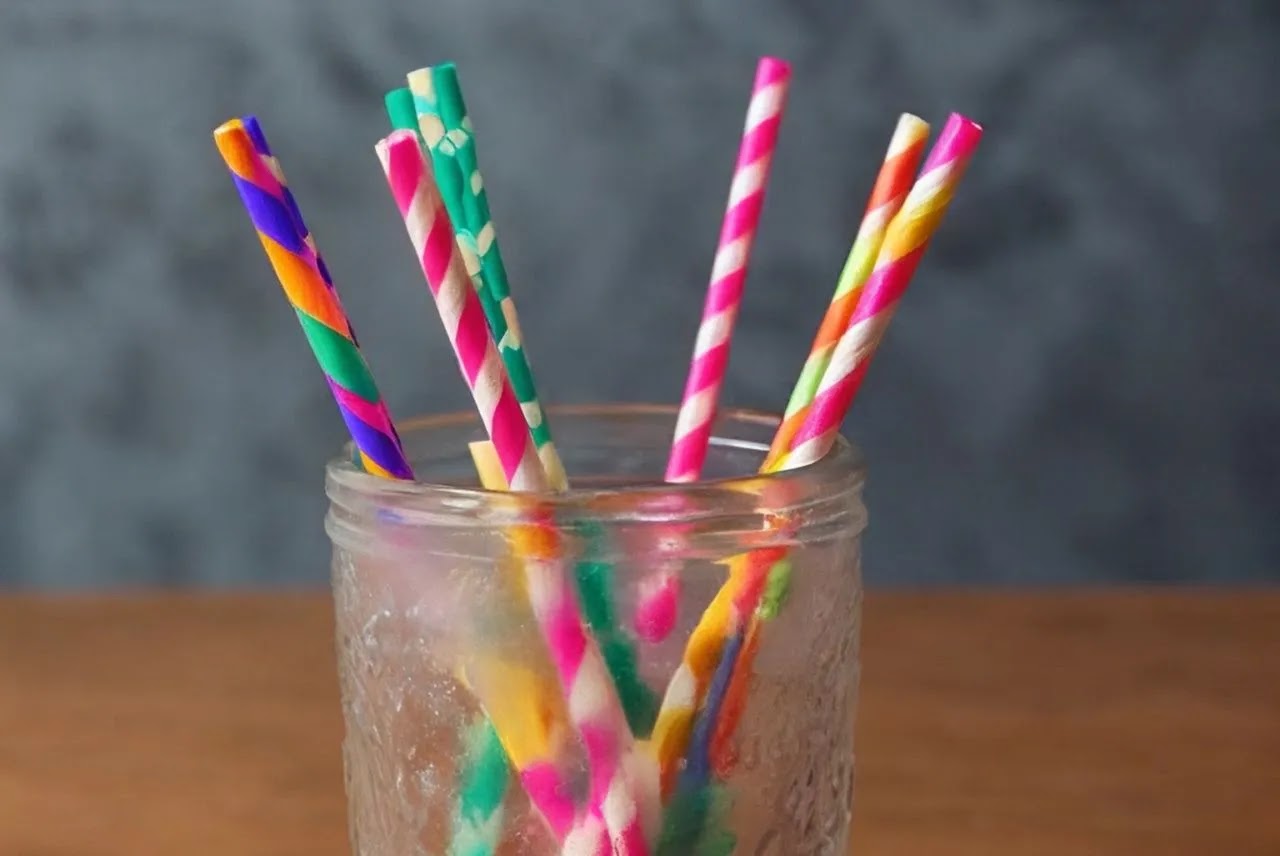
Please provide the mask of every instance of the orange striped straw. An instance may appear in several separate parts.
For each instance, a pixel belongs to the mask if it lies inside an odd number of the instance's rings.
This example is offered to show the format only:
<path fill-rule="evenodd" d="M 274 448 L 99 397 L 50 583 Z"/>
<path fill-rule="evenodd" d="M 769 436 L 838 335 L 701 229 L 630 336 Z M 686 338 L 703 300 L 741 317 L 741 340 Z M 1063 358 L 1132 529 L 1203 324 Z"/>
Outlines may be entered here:
<path fill-rule="evenodd" d="M 770 467 L 785 452 L 808 412 L 836 344 L 848 325 L 884 240 L 890 222 L 900 209 L 910 189 L 923 154 L 930 126 L 916 115 L 904 114 L 900 117 L 891 139 L 885 159 L 876 180 L 854 242 L 841 273 L 832 299 L 784 412 L 784 418 L 776 434 L 765 464 Z"/>
<path fill-rule="evenodd" d="M 953 116 L 937 143 L 921 176 L 898 204 L 901 210 L 889 220 L 873 258 L 877 262 L 871 275 L 863 277 L 862 285 L 873 279 L 870 307 L 862 299 L 828 350 L 827 365 L 814 394 L 819 413 L 810 415 L 810 406 L 804 407 L 792 442 L 774 442 L 784 453 L 761 466 L 761 473 L 779 472 L 813 462 L 828 452 L 871 353 L 880 336 L 865 342 L 866 323 L 859 320 L 870 313 L 874 318 L 874 332 L 880 334 L 943 215 L 981 135 L 981 128 L 963 117 Z M 751 630 L 742 626 L 743 603 L 756 601 L 772 567 L 785 558 L 773 551 L 763 550 L 733 557 L 728 578 L 692 632 L 680 665 L 669 684 L 650 744 L 662 768 L 664 784 L 669 788 L 675 767 L 687 748 L 695 715 L 730 637 Z M 751 663 L 740 660 L 734 672 L 749 673 Z"/>

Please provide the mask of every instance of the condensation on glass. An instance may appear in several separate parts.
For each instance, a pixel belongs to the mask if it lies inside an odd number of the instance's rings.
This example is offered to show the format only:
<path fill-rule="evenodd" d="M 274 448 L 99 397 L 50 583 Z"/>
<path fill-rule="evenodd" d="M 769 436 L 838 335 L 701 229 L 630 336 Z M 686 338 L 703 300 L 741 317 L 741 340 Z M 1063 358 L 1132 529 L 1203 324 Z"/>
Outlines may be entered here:
<path fill-rule="evenodd" d="M 567 494 L 536 497 L 480 491 L 467 444 L 484 436 L 472 414 L 426 419 L 403 425 L 403 441 L 421 483 L 396 483 L 365 475 L 345 457 L 330 464 L 327 477 L 340 680 L 346 727 L 344 754 L 354 856 L 429 856 L 452 853 L 459 809 L 458 781 L 469 735 L 486 722 L 478 697 L 511 701 L 517 688 L 549 680 L 541 639 L 523 598 L 511 527 L 536 509 L 554 514 L 569 568 L 588 560 L 607 570 L 617 625 L 629 629 L 641 584 L 661 568 L 674 569 L 681 581 L 676 629 L 662 642 L 634 642 L 640 677 L 660 698 L 695 623 L 722 585 L 730 558 L 745 551 L 786 547 L 793 567 L 787 597 L 774 620 L 763 624 L 751 692 L 734 739 L 722 751 L 733 763 L 717 793 L 716 820 L 735 843 L 733 854 L 847 854 L 853 783 L 853 716 L 857 697 L 861 600 L 860 542 L 866 519 L 861 497 L 864 472 L 860 456 L 842 440 L 823 462 L 769 478 L 754 476 L 777 421 L 742 412 L 725 414 L 717 423 L 703 483 L 675 487 L 660 483 L 675 414 L 669 408 L 624 406 L 551 410 L 556 440 L 575 488 Z M 501 801 L 502 839 L 496 853 L 536 856 L 561 852 L 515 780 Z"/>

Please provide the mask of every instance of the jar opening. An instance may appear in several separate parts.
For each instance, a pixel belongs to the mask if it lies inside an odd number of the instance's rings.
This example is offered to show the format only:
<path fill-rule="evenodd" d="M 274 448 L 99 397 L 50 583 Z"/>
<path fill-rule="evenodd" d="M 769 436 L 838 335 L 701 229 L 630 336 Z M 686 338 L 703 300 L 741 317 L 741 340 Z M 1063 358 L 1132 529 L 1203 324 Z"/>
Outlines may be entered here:
<path fill-rule="evenodd" d="M 464 525 L 468 519 L 487 525 L 520 518 L 532 505 L 552 509 L 560 519 L 607 517 L 611 521 L 668 523 L 739 519 L 743 528 L 757 528 L 764 516 L 841 514 L 861 492 L 865 473 L 861 454 L 841 437 L 825 459 L 797 469 L 769 475 L 756 475 L 779 421 L 777 416 L 742 410 L 724 411 L 716 421 L 703 482 L 667 485 L 662 479 L 677 412 L 675 407 L 655 405 L 588 405 L 549 408 L 548 414 L 571 484 L 570 491 L 541 495 L 490 491 L 480 487 L 468 445 L 487 436 L 476 413 L 457 413 L 413 419 L 400 424 L 401 439 L 418 480 L 411 482 L 389 480 L 365 473 L 353 463 L 351 446 L 327 468 L 327 492 L 333 505 L 349 520 L 390 513 L 428 525 Z"/>

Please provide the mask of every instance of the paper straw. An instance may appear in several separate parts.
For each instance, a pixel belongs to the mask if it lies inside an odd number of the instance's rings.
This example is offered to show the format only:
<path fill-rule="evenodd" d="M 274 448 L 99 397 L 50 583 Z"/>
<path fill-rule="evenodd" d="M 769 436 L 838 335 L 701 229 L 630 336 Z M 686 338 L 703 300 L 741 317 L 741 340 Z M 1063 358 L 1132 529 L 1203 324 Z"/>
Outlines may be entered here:
<path fill-rule="evenodd" d="M 361 464 L 368 472 L 387 478 L 411 480 L 413 476 L 391 418 L 356 341 L 352 328 L 312 242 L 308 240 L 297 206 L 275 175 L 279 168 L 269 164 L 240 119 L 232 119 L 214 131 L 214 141 L 227 166 L 264 249 L 321 368 L 359 454 Z M 269 151 L 258 128 L 264 151 Z"/>
<path fill-rule="evenodd" d="M 718 403 L 718 396 L 728 363 L 732 331 L 743 292 L 749 260 L 761 214 L 768 177 L 789 86 L 790 68 L 784 61 L 766 56 L 759 61 L 712 271 L 711 279 L 678 417 L 665 480 L 676 483 L 696 481 L 700 476 Z"/>
<path fill-rule="evenodd" d="M 384 104 L 391 127 L 395 130 L 403 130 L 418 131 L 417 117 L 412 94 L 406 86 L 388 91 L 384 97 Z"/>
<path fill-rule="evenodd" d="M 567 478 L 537 394 L 536 386 L 520 331 L 517 313 L 495 233 L 476 151 L 475 135 L 454 64 L 447 63 L 413 71 L 408 76 L 423 134 L 434 160 L 457 162 L 462 171 L 460 214 L 466 218 L 467 233 L 480 256 L 483 309 L 525 415 L 553 490 L 568 489 Z M 658 708 L 654 692 L 639 678 L 635 646 L 618 621 L 612 595 L 611 567 L 588 556 L 575 569 L 584 614 L 600 645 L 633 733 L 648 732 Z M 581 532 L 590 553 L 604 535 L 597 530 Z"/>
<path fill-rule="evenodd" d="M 584 616 L 593 635 L 598 642 L 633 734 L 649 732 L 657 715 L 658 701 L 655 692 L 641 679 L 635 646 L 619 619 L 614 598 L 616 584 L 614 567 L 602 553 L 608 542 L 607 534 L 601 524 L 587 520 L 576 529 L 584 546 L 584 555 L 575 565 L 575 577 Z"/>
<path fill-rule="evenodd" d="M 413 133 L 398 130 L 376 147 L 389 184 L 463 372 L 512 490 L 543 492 L 549 487 L 523 416 L 497 354 L 477 298 L 465 274 L 448 216 Z M 621 853 L 645 855 L 649 851 L 627 764 L 633 740 L 596 642 L 589 636 L 563 566 L 562 549 L 555 525 L 545 511 L 513 530 L 526 575 L 529 598 L 568 700 L 570 719 L 578 730 L 587 752 L 594 805 L 599 806 L 609 836 Z M 546 779 L 521 774 L 527 791 L 535 804 L 562 803 L 566 794 L 547 787 Z M 562 840 L 572 830 L 573 818 L 553 813 L 547 819 Z"/>
<path fill-rule="evenodd" d="M 729 560 L 728 579 L 704 612 L 686 644 L 681 660 L 667 686 L 652 734 L 646 746 L 659 765 L 662 795 L 666 796 L 672 792 L 679 763 L 688 748 L 696 714 L 719 663 L 725 643 L 740 628 L 745 626 L 766 582 L 769 568 L 784 555 L 782 550 L 770 548 L 739 555 Z"/>
<path fill-rule="evenodd" d="M 817 461 L 829 451 L 875 351 L 912 276 L 947 209 L 983 132 L 979 125 L 957 114 L 950 116 L 901 210 L 890 224 L 873 271 L 847 327 L 833 351 L 830 363 L 816 392 L 810 412 L 790 442 L 785 455 L 771 466 L 772 471 L 790 469 Z"/>
<path fill-rule="evenodd" d="M 397 130 L 377 147 L 384 169 L 459 363 L 501 463 L 505 477 L 512 490 L 543 492 L 548 486 L 522 414 L 494 349 L 478 299 L 468 280 L 454 240 L 454 234 L 440 194 L 412 133 Z"/>
<path fill-rule="evenodd" d="M 982 133 L 980 126 L 959 115 L 951 115 L 898 214 L 890 222 L 871 275 L 846 330 L 837 343 L 814 400 L 814 406 L 796 432 L 793 451 L 765 468 L 776 472 L 814 462 L 828 453 L 895 309 L 951 201 Z M 760 625 L 772 618 L 789 583 L 791 564 L 787 560 L 771 570 L 767 589 L 749 627 L 734 628 L 725 649 L 724 660 L 736 658 L 730 681 L 709 691 L 706 706 L 708 729 L 695 736 L 694 754 L 702 771 L 716 755 L 722 767 L 727 764 L 728 745 L 743 712 L 759 643 Z M 743 649 L 735 658 L 734 648 Z"/>
<path fill-rule="evenodd" d="M 493 726 L 482 714 L 470 726 L 463 740 L 465 762 L 459 785 L 459 792 L 449 856 L 493 856 L 501 842 L 503 832 L 504 804 L 509 778 L 507 755 Z"/>
<path fill-rule="evenodd" d="M 924 150 L 929 127 L 921 118 L 905 113 L 899 119 L 869 199 L 854 242 L 841 273 L 833 297 L 790 398 L 762 470 L 772 468 L 804 421 L 835 347 L 849 323 L 883 243 L 889 224 L 905 202 Z M 713 754 L 725 764 L 729 740 L 745 706 L 750 668 L 738 668 L 733 674 L 733 680 L 717 687 L 714 682 L 696 724 L 690 752 L 708 766 Z M 739 625 L 721 659 L 721 667 L 728 668 L 727 659 L 752 663 L 759 643 L 758 622 L 752 618 L 750 630 Z M 774 589 L 785 590 L 790 571 L 789 558 L 770 571 L 768 582 Z M 766 598 L 761 603 L 778 600 Z"/>
<path fill-rule="evenodd" d="M 333 284 L 324 275 L 312 241 L 306 240 L 301 214 L 279 179 L 282 173 L 257 122 L 248 117 L 226 123 L 214 135 L 286 294 L 296 311 L 315 355 L 324 370 L 355 445 L 363 451 L 356 461 L 370 473 L 411 481 L 413 475 L 391 422 L 340 308 Z M 498 757 L 491 750 L 497 735 L 483 718 L 478 722 L 491 731 L 493 739 L 476 743 L 487 750 L 463 786 L 459 820 L 469 827 L 459 840 L 476 844 L 475 831 L 481 831 L 495 842 L 501 837 L 501 809 L 506 777 L 498 774 L 505 764 L 500 746 Z M 523 699 L 518 707 L 493 711 L 511 738 L 510 750 L 515 757 L 543 759 L 551 755 L 552 734 L 539 723 L 552 723 L 557 714 Z M 499 679 L 505 693 L 536 691 L 537 680 L 525 670 L 505 669 Z M 398 465 L 389 467 L 374 463 L 384 447 L 394 449 Z M 368 445 L 369 423 L 382 427 L 387 439 L 375 446 Z M 357 394 L 366 397 L 365 410 L 380 410 L 381 418 L 364 417 L 353 400 Z M 247 147 L 251 147 L 263 169 L 257 170 Z M 467 852 L 477 856 L 485 851 L 472 846 Z"/>
<path fill-rule="evenodd" d="M 808 411 L 836 344 L 847 327 L 878 254 L 890 222 L 901 207 L 913 183 L 928 137 L 929 125 L 914 115 L 902 114 L 889 143 L 887 153 L 874 185 L 854 242 L 838 280 L 832 299 L 789 400 L 766 462 L 768 467 L 785 451 Z"/>
<path fill-rule="evenodd" d="M 454 65 L 448 63 L 412 72 L 407 76 L 419 119 L 419 130 L 427 141 L 434 165 L 463 171 L 461 197 L 453 207 L 445 205 L 458 230 L 459 217 L 464 223 L 459 242 L 481 253 L 480 296 L 485 315 L 525 414 L 553 490 L 568 489 L 567 478 L 538 397 L 534 377 L 521 339 L 515 305 L 494 234 L 486 196 L 475 153 L 475 138 Z M 588 556 L 576 565 L 575 574 L 584 615 L 601 649 L 633 734 L 649 732 L 656 715 L 657 697 L 639 676 L 635 646 L 619 622 L 613 599 L 611 566 Z M 590 527 L 581 533 L 589 553 L 598 552 L 604 533 Z"/>
<path fill-rule="evenodd" d="M 461 224 L 472 238 L 479 258 L 483 283 L 492 304 L 484 308 L 517 396 L 524 410 L 544 467 L 553 486 L 565 481 L 564 469 L 539 400 L 495 230 L 484 184 L 479 168 L 474 133 L 454 64 L 447 63 L 411 72 L 408 77 L 423 137 L 432 153 L 433 163 L 451 157 L 460 171 L 460 206 L 465 212 L 466 221 Z"/>
<path fill-rule="evenodd" d="M 687 749 L 699 701 L 717 708 L 722 699 L 703 699 L 726 645 L 749 632 L 748 621 L 771 572 L 772 563 L 764 559 L 765 550 L 733 557 L 727 582 L 704 613 L 686 645 L 682 661 L 668 685 L 651 744 L 662 768 L 664 791 L 672 786 L 672 771 Z M 981 134 L 978 125 L 953 115 L 930 154 L 921 176 L 890 225 L 877 258 L 877 264 L 850 319 L 850 330 L 858 328 L 864 302 L 884 300 L 876 294 L 891 294 L 890 312 L 936 228 Z M 814 461 L 828 452 L 866 364 L 835 389 L 841 400 L 828 393 L 833 370 L 846 378 L 850 371 L 842 368 L 856 352 L 847 332 L 836 345 L 814 402 L 823 399 L 824 431 L 816 431 L 805 422 L 796 433 L 796 442 L 811 434 L 818 436 L 803 449 L 804 457 L 785 457 L 762 468 L 762 472 L 776 472 Z M 883 260 L 905 257 L 909 264 L 888 265 Z M 879 321 L 876 343 L 887 319 Z M 790 573 L 790 565 L 782 564 L 783 578 Z M 771 585 L 786 585 L 785 577 Z M 735 691 L 731 680 L 726 694 Z M 748 667 L 740 681 L 750 674 Z"/>
<path fill-rule="evenodd" d="M 761 214 L 772 161 L 789 86 L 790 68 L 784 61 L 766 56 L 758 64 L 712 273 L 666 469 L 664 480 L 673 483 L 694 482 L 701 478 L 718 404 L 719 394 L 728 365 L 733 331 L 745 284 L 749 260 Z M 642 582 L 633 620 L 637 634 L 651 643 L 661 642 L 675 625 L 680 589 L 677 568 L 667 565 Z"/>

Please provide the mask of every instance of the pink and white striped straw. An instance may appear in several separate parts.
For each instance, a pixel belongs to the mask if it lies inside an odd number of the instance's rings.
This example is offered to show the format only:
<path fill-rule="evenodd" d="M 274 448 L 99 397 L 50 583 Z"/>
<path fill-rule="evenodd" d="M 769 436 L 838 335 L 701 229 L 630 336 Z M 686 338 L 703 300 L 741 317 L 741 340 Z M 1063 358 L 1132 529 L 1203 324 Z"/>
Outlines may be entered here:
<path fill-rule="evenodd" d="M 901 208 L 890 223 L 876 261 L 852 317 L 836 345 L 804 422 L 791 440 L 787 453 L 772 466 L 772 471 L 792 469 L 820 460 L 830 449 L 890 321 L 954 195 L 956 189 L 983 134 L 982 126 L 958 114 L 951 114 Z"/>
<path fill-rule="evenodd" d="M 389 184 L 469 387 L 512 491 L 546 491 L 548 483 L 529 430 L 491 336 L 477 296 L 457 250 L 454 231 L 415 134 L 406 130 L 396 132 L 375 147 Z M 572 586 L 568 583 L 558 531 L 548 516 L 540 514 L 517 533 L 531 606 L 560 679 L 572 722 L 581 736 L 590 768 L 593 813 L 603 820 L 605 831 L 619 856 L 648 856 L 649 848 L 640 817 L 649 813 L 637 805 L 625 759 L 633 752 L 634 741 L 596 641 L 586 631 Z M 595 818 L 580 816 L 570 824 L 562 823 L 563 801 L 569 792 L 544 770 L 536 777 L 521 776 L 531 800 L 541 809 L 559 838 L 579 846 L 583 838 L 599 840 Z"/>
<path fill-rule="evenodd" d="M 720 390 L 729 359 L 731 337 L 743 291 L 750 256 L 762 210 L 769 173 L 789 86 L 790 66 L 782 60 L 766 56 L 759 61 L 704 308 L 679 413 L 665 477 L 667 482 L 682 483 L 698 481 L 705 461 Z"/>
<path fill-rule="evenodd" d="M 407 130 L 396 132 L 375 147 L 462 371 L 498 457 L 511 491 L 544 492 L 549 487 L 530 433 L 488 329 L 483 310 L 458 252 L 453 229 L 438 189 L 424 160 L 415 133 Z"/>
<path fill-rule="evenodd" d="M 701 476 L 709 446 L 721 386 L 728 366 L 732 335 L 745 283 L 749 260 L 762 209 L 769 173 L 789 86 L 790 68 L 784 60 L 764 56 L 758 64 L 710 282 L 664 478 L 669 483 L 695 483 Z M 652 644 L 662 641 L 674 627 L 681 586 L 675 563 L 667 563 L 641 582 L 633 622 L 635 633 Z M 673 537 L 679 542 L 681 533 L 673 531 Z"/>

